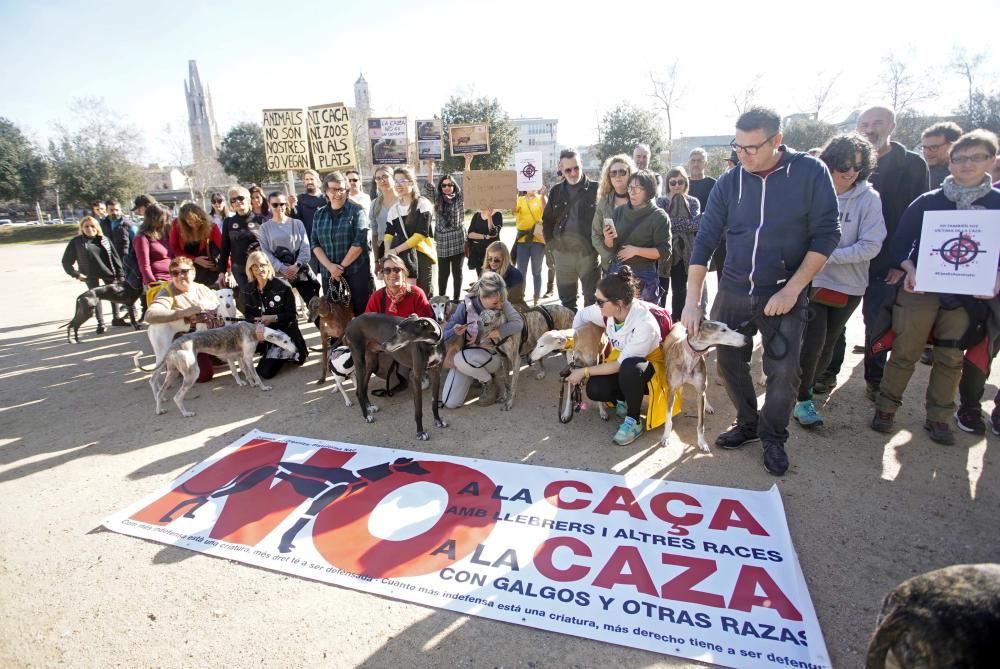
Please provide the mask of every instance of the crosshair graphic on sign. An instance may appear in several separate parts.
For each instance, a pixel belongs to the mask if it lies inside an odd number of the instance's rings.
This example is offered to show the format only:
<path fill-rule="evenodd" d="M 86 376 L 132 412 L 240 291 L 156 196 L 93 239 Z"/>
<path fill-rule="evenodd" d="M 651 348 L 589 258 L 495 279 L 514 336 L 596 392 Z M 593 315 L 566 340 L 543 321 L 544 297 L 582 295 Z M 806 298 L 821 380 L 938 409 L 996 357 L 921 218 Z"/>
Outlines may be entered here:
<path fill-rule="evenodd" d="M 979 254 L 985 252 L 973 238 L 961 232 L 958 237 L 952 238 L 943 242 L 939 248 L 934 251 L 940 255 L 941 259 L 953 267 L 957 271 L 962 265 L 966 265 L 974 261 Z"/>
<path fill-rule="evenodd" d="M 535 167 L 532 163 L 528 163 L 522 168 L 521 173 L 526 179 L 531 179 L 536 175 L 537 171 Z"/>

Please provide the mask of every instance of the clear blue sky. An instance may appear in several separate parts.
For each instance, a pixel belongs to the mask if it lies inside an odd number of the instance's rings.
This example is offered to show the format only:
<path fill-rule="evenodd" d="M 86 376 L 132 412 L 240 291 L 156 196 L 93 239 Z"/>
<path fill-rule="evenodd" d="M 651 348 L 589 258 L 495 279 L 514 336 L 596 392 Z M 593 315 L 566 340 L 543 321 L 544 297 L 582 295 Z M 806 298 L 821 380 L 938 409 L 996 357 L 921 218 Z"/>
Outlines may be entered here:
<path fill-rule="evenodd" d="M 964 40 L 971 51 L 987 49 L 1000 22 L 1000 2 L 975 4 L 984 38 L 971 43 L 968 34 L 951 35 L 945 26 L 948 7 L 927 1 L 838 5 L 784 1 L 753 5 L 725 0 L 674 7 L 674 3 L 633 0 L 627 3 L 485 2 L 478 1 L 287 3 L 261 2 L 18 2 L 0 1 L 3 104 L 0 112 L 41 141 L 51 135 L 53 122 L 73 123 L 69 109 L 74 98 L 98 95 L 142 132 L 145 160 L 170 160 L 161 128 L 172 121 L 187 135 L 183 87 L 189 59 L 197 59 L 203 81 L 211 86 L 220 132 L 243 120 L 259 121 L 261 109 L 353 100 L 353 82 L 362 71 L 369 84 L 375 113 L 423 118 L 434 113 L 454 94 L 496 95 L 510 115 L 558 117 L 560 141 L 567 144 L 593 143 L 600 116 L 623 100 L 651 107 L 649 74 L 678 58 L 685 93 L 674 116 L 674 135 L 729 133 L 735 112 L 732 98 L 760 74 L 758 100 L 786 113 L 804 110 L 816 83 L 839 72 L 828 117 L 837 121 L 855 107 L 884 98 L 876 80 L 882 56 L 892 51 L 902 56 L 939 97 L 924 104 L 926 111 L 949 113 L 962 98 L 958 77 L 945 71 L 954 43 Z M 982 81 L 998 86 L 999 55 L 983 68 Z M 972 6 L 958 10 L 967 22 Z"/>

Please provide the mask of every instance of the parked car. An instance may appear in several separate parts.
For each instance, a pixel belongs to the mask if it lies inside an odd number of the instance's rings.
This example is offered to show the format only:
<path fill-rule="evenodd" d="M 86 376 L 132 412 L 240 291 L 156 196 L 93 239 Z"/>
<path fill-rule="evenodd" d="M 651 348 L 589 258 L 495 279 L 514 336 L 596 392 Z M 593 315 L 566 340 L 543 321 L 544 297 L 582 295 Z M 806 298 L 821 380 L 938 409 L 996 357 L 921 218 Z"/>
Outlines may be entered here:
<path fill-rule="evenodd" d="M 0 219 L 0 226 L 5 225 L 12 225 L 13 221 L 12 220 L 8 218 L 3 218 L 5 219 Z"/>

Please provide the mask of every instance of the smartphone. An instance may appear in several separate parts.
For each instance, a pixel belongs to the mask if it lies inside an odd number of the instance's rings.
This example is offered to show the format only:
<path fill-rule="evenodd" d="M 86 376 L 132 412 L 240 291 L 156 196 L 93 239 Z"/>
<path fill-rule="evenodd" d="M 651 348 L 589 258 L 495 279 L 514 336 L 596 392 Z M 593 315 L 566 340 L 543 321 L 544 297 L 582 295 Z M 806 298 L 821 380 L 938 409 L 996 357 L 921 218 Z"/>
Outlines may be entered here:
<path fill-rule="evenodd" d="M 604 218 L 604 227 L 606 231 L 610 230 L 612 236 L 617 238 L 617 234 L 614 222 L 612 218 Z"/>

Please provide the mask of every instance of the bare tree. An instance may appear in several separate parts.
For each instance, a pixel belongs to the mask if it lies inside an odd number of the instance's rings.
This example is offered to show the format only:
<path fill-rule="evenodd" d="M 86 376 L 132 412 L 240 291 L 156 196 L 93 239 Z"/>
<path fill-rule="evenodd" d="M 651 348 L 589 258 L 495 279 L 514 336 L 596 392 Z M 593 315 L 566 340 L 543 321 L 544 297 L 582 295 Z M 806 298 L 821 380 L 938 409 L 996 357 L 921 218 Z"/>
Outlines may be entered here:
<path fill-rule="evenodd" d="M 968 96 L 968 105 L 967 109 L 970 110 L 970 115 L 974 104 L 974 95 L 976 90 L 975 83 L 975 79 L 978 72 L 987 59 L 987 52 L 980 52 L 969 55 L 963 47 L 956 47 L 953 54 L 953 58 L 950 64 L 952 69 L 962 77 L 967 82 Z"/>
<path fill-rule="evenodd" d="M 843 72 L 839 71 L 831 76 L 824 72 L 819 72 L 815 80 L 815 84 L 808 93 L 809 97 L 808 102 L 809 111 L 814 114 L 815 119 L 820 119 L 821 114 L 831 98 L 831 93 L 834 87 L 837 83 Z"/>
<path fill-rule="evenodd" d="M 929 100 L 935 97 L 935 87 L 932 81 L 928 81 L 927 72 L 915 73 L 907 62 L 898 57 L 893 52 L 882 58 L 883 69 L 880 75 L 880 81 L 888 101 L 896 115 L 912 110 L 915 105 L 921 102 Z"/>
<path fill-rule="evenodd" d="M 753 105 L 759 92 L 760 85 L 763 78 L 763 73 L 758 73 L 753 76 L 751 80 L 741 93 L 734 94 L 732 100 L 736 108 L 738 116 L 742 114 Z"/>
<path fill-rule="evenodd" d="M 659 107 L 665 114 L 667 125 L 667 136 L 666 140 L 667 160 L 668 165 L 672 165 L 672 142 L 673 138 L 672 119 L 672 113 L 678 106 L 686 91 L 679 81 L 679 60 L 675 59 L 665 70 L 662 77 L 658 78 L 654 73 L 650 71 L 650 77 L 653 89 L 651 95 L 657 102 Z"/>

